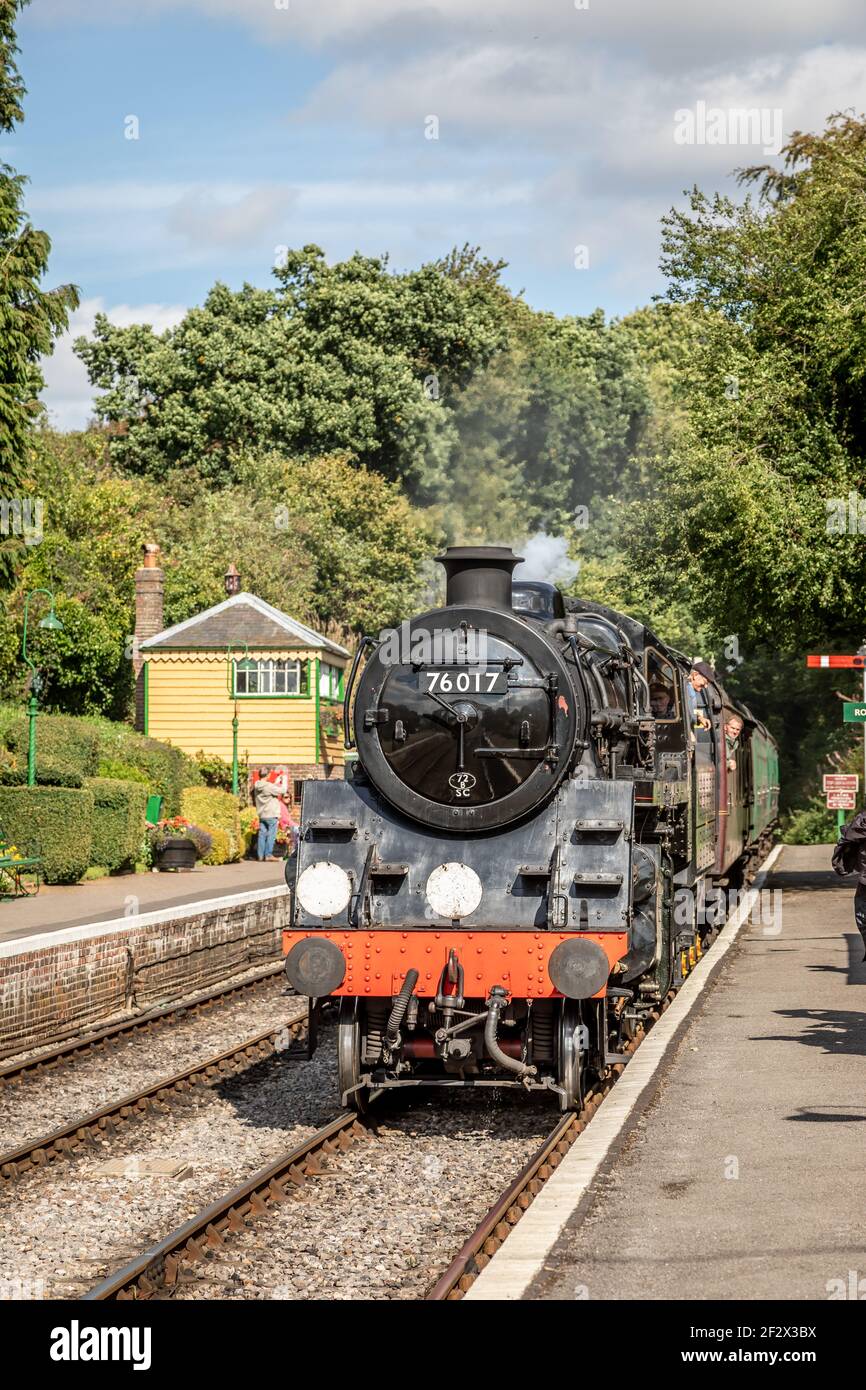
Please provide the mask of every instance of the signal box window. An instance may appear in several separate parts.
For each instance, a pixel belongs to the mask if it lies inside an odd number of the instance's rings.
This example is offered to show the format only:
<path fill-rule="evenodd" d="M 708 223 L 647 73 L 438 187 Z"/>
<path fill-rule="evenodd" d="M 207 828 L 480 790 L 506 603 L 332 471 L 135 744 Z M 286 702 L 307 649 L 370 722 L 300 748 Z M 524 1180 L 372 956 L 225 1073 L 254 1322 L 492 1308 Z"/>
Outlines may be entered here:
<path fill-rule="evenodd" d="M 342 687 L 342 681 L 343 673 L 341 669 L 326 663 L 322 662 L 320 666 L 320 698 L 337 700 L 342 699 L 343 694 Z"/>
<path fill-rule="evenodd" d="M 235 695 L 240 696 L 287 696 L 305 694 L 306 663 L 297 660 L 275 659 L 247 659 L 237 663 L 235 667 Z"/>
<path fill-rule="evenodd" d="M 658 722 L 673 722 L 679 718 L 678 708 L 677 685 L 673 666 L 651 647 L 646 650 L 646 674 L 650 695 L 650 704 L 652 713 Z"/>

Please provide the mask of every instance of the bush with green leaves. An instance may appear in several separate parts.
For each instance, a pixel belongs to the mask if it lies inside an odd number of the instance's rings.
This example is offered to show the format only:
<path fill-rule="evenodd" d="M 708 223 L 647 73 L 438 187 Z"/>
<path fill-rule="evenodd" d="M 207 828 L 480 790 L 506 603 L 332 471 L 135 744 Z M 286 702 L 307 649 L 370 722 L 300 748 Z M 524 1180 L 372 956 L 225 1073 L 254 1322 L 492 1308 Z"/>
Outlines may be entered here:
<path fill-rule="evenodd" d="M 210 832 L 221 832 L 226 836 L 225 859 L 211 862 L 223 862 L 238 860 L 241 852 L 241 832 L 239 800 L 229 792 L 210 787 L 193 786 L 184 788 L 181 799 L 181 814 Z M 220 840 L 219 849 L 224 849 Z"/>
<path fill-rule="evenodd" d="M 233 773 L 232 766 L 216 754 L 209 754 L 199 751 L 195 757 L 196 764 L 206 786 L 228 792 L 232 790 Z"/>
<path fill-rule="evenodd" d="M 37 749 L 37 770 L 45 764 L 67 768 L 85 777 L 97 775 L 99 763 L 99 741 L 97 731 L 85 720 L 72 716 L 39 713 L 36 727 Z M 25 715 L 11 719 L 6 732 L 6 742 L 18 765 L 27 767 L 29 740 L 29 720 Z"/>
<path fill-rule="evenodd" d="M 170 744 L 146 737 L 124 724 L 98 717 L 82 717 L 40 713 L 37 728 L 37 781 L 46 781 L 49 775 L 78 774 L 82 777 L 108 776 L 127 781 L 137 781 L 163 798 L 165 816 L 179 814 L 182 788 L 202 782 L 195 760 Z M 27 766 L 28 720 L 8 705 L 0 708 L 0 734 L 10 752 L 13 766 L 20 769 Z"/>
<path fill-rule="evenodd" d="M 138 782 L 99 777 L 88 779 L 87 785 L 94 797 L 93 836 L 91 864 L 105 867 L 112 872 L 133 868 L 139 853 L 145 826 L 147 789 Z"/>
<path fill-rule="evenodd" d="M 94 798 L 90 789 L 9 786 L 0 788 L 0 824 L 5 837 L 28 855 L 38 855 L 42 859 L 45 882 L 49 884 L 75 883 L 80 880 L 90 865 L 93 834 Z"/>
<path fill-rule="evenodd" d="M 207 832 L 211 840 L 211 847 L 209 852 L 202 857 L 202 862 L 209 866 L 217 866 L 228 862 L 232 858 L 237 858 L 231 854 L 231 841 L 227 832 L 215 827 L 209 827 Z"/>
<path fill-rule="evenodd" d="M 41 763 L 36 768 L 36 785 L 81 788 L 85 780 L 79 772 L 69 768 L 53 766 Z M 25 768 L 9 763 L 0 762 L 0 785 L 17 786 L 27 785 L 27 773 Z"/>
<path fill-rule="evenodd" d="M 824 844 L 835 843 L 838 837 L 835 813 L 827 810 L 825 803 L 821 796 L 813 796 L 805 807 L 794 810 L 784 821 L 780 838 L 783 844 Z"/>
<path fill-rule="evenodd" d="M 131 763 L 115 758 L 100 758 L 98 777 L 135 782 L 150 787 L 151 778 L 140 768 Z"/>

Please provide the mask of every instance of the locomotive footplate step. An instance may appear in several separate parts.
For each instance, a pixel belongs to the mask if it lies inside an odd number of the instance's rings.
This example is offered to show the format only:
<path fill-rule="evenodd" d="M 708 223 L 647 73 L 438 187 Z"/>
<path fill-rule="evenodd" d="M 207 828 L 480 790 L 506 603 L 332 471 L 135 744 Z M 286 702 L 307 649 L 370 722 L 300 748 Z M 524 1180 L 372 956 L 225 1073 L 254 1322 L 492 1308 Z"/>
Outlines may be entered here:
<path fill-rule="evenodd" d="M 632 1300 L 827 1300 L 851 1298 L 852 1278 L 862 1298 L 866 1289 L 866 1234 L 858 1199 L 864 1175 L 866 1015 L 866 963 L 853 919 L 853 887 L 830 872 L 831 846 L 784 846 L 763 883 L 754 911 L 713 966 L 714 947 L 701 964 L 705 983 L 687 999 L 688 984 L 635 1055 L 632 1063 L 540 1194 L 559 1184 L 545 1206 L 545 1222 L 528 1223 L 522 1248 L 521 1229 L 539 1197 L 470 1290 L 468 1298 Z M 615 1126 L 610 1123 L 618 1093 L 650 1060 L 655 1046 L 657 1066 Z M 592 1170 L 592 1147 L 606 1154 Z M 665 1047 L 665 1022 L 674 1023 Z"/>

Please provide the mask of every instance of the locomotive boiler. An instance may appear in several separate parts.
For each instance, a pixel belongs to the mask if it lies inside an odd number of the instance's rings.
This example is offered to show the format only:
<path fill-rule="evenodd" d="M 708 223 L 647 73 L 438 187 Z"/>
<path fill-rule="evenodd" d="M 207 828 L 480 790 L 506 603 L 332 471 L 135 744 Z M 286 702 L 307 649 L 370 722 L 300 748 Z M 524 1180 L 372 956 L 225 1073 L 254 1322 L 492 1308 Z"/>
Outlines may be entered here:
<path fill-rule="evenodd" d="M 703 696 L 706 716 L 697 723 L 687 687 L 690 663 L 640 623 L 599 605 L 568 599 L 549 583 L 512 581 L 519 557 L 501 547 L 460 547 L 445 551 L 446 603 L 358 646 L 345 694 L 345 746 L 358 748 L 351 779 L 308 781 L 304 786 L 297 851 L 287 863 L 292 919 L 283 941 L 288 979 L 318 1010 L 324 1000 L 338 1000 L 338 1085 L 343 1103 L 362 1109 L 375 1094 L 392 1087 L 510 1086 L 550 1092 L 563 1110 L 579 1108 L 586 1082 L 624 1060 L 638 1026 L 686 978 L 712 929 L 701 909 L 707 885 L 735 888 L 771 838 L 778 805 L 778 753 L 767 730 L 715 680 Z M 743 724 L 735 741 L 724 730 L 733 712 Z"/>

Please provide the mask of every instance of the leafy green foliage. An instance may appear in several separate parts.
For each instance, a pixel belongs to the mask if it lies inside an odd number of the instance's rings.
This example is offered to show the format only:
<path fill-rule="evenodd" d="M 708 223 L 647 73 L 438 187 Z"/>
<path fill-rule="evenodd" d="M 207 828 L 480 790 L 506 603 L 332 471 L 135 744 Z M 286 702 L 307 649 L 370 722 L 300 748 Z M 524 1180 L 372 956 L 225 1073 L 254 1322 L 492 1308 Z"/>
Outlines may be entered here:
<path fill-rule="evenodd" d="M 78 788 L 84 786 L 84 779 L 80 773 L 67 767 L 40 762 L 36 770 L 36 784 L 42 786 L 54 786 Z M 0 785 L 27 785 L 27 773 L 26 766 L 11 762 L 0 761 Z"/>
<path fill-rule="evenodd" d="M 213 843 L 210 853 L 212 857 L 205 862 L 220 863 L 238 859 L 241 853 L 241 834 L 239 800 L 229 792 L 210 787 L 193 786 L 183 789 L 181 800 L 181 815 L 200 826 L 211 835 Z"/>
<path fill-rule="evenodd" d="M 836 824 L 835 813 L 828 811 L 822 798 L 816 795 L 810 798 L 806 805 L 794 811 L 784 820 L 780 836 L 782 843 L 789 844 L 825 844 L 834 843 L 838 839 Z"/>
<path fill-rule="evenodd" d="M 19 654 L 26 592 L 41 586 L 53 590 L 63 631 L 44 631 L 38 625 L 47 599 L 33 601 L 27 648 L 45 678 L 40 703 L 50 709 L 123 718 L 131 707 L 135 574 L 144 540 L 157 539 L 162 546 L 166 580 L 165 622 L 168 626 L 224 599 L 224 573 L 230 560 L 238 565 L 246 587 L 296 617 L 337 637 L 399 620 L 417 599 L 419 567 L 437 540 L 432 522 L 409 504 L 399 487 L 341 457 L 293 462 L 275 456 L 237 461 L 237 482 L 219 491 L 203 487 L 199 475 L 177 471 L 159 488 L 148 480 L 118 476 L 104 458 L 105 440 L 97 434 L 62 436 L 44 430 L 34 435 L 29 464 L 34 487 L 45 500 L 42 544 L 17 547 L 14 583 L 0 617 L 0 686 L 23 700 L 27 673 Z"/>
<path fill-rule="evenodd" d="M 144 833 L 147 790 L 137 781 L 126 781 L 102 777 L 88 779 L 87 786 L 93 796 L 94 806 L 91 863 L 113 872 L 134 867 Z"/>
<path fill-rule="evenodd" d="M 861 294 L 866 268 L 866 127 L 862 118 L 837 116 L 820 136 L 795 134 L 784 149 L 785 171 L 744 170 L 743 181 L 762 184 L 757 197 L 738 204 L 692 190 L 690 212 L 673 212 L 664 220 L 663 265 L 671 280 L 670 299 L 695 305 L 703 316 L 700 340 L 686 367 L 683 383 L 689 406 L 688 424 L 667 459 L 659 461 L 657 490 L 650 500 L 662 550 L 677 555 L 698 607 L 720 631 L 722 624 L 746 637 L 796 643 L 862 630 L 861 597 L 866 574 L 866 557 L 860 538 L 827 529 L 828 503 L 856 491 L 863 477 L 864 373 L 866 369 L 866 311 Z"/>
<path fill-rule="evenodd" d="M 90 790 L 47 787 L 0 787 L 0 824 L 6 837 L 28 855 L 38 855 L 42 858 L 45 881 L 50 884 L 76 883 L 80 880 L 90 864 L 93 828 L 93 796 Z"/>
<path fill-rule="evenodd" d="M 83 721 L 71 717 L 40 714 L 37 721 L 37 774 L 44 765 L 65 767 L 85 777 L 96 775 L 99 763 L 99 740 L 96 730 Z M 14 754 L 19 766 L 26 767 L 29 736 L 29 721 L 25 715 L 19 714 L 8 724 L 5 735 L 7 746 Z"/>
<path fill-rule="evenodd" d="M 179 811 L 182 788 L 199 782 L 200 776 L 196 763 L 179 749 L 136 733 L 129 726 L 100 718 L 87 718 L 39 713 L 37 728 L 37 776 L 48 775 L 52 769 L 63 770 L 86 779 L 98 775 L 136 781 L 164 798 L 166 815 L 175 815 Z M 0 739 L 12 753 L 14 767 L 26 769 L 28 721 L 14 706 L 0 706 Z"/>
<path fill-rule="evenodd" d="M 33 228 L 21 207 L 26 179 L 4 163 L 0 163 L 0 459 L 6 476 L 17 486 L 22 477 L 28 430 L 39 409 L 37 397 L 44 383 L 38 366 L 39 357 L 50 352 L 56 335 L 67 327 L 69 311 L 78 305 L 78 292 L 71 284 L 45 291 L 40 284 L 47 269 L 50 241 L 46 234 Z M 16 62 L 15 24 L 26 0 L 6 0 L 0 8 L 0 132 L 9 135 L 23 118 L 24 88 Z"/>
<path fill-rule="evenodd" d="M 41 704 L 79 714 L 103 713 L 121 718 L 128 709 L 132 693 L 131 634 L 133 630 L 134 574 L 144 540 L 149 538 L 149 519 L 160 506 L 155 491 L 141 483 L 113 476 L 102 460 L 104 442 L 91 434 L 63 436 L 47 430 L 33 433 L 28 451 L 28 487 L 44 501 L 42 543 L 29 546 L 19 543 L 13 556 L 13 579 L 0 621 L 0 683 L 5 691 L 23 696 L 25 671 L 20 658 L 24 603 L 27 592 L 38 587 L 53 590 L 63 631 L 45 631 L 38 626 L 49 600 L 39 597 L 32 603 L 27 648 L 45 681 Z"/>
<path fill-rule="evenodd" d="M 505 313 L 507 345 L 484 370 L 479 370 L 456 398 L 453 421 L 461 445 L 441 512 L 448 534 L 464 541 L 514 540 L 534 530 L 558 531 L 568 526 L 578 505 L 587 505 L 599 491 L 621 485 L 629 475 L 632 455 L 646 423 L 649 401 L 644 375 L 630 335 L 618 324 L 606 324 L 601 310 L 583 318 L 534 313 L 519 301 L 511 301 Z"/>
<path fill-rule="evenodd" d="M 227 792 L 231 792 L 233 776 L 232 766 L 216 754 L 209 754 L 199 751 L 194 757 L 205 786 L 214 788 Z"/>
<path fill-rule="evenodd" d="M 176 327 L 157 335 L 147 325 L 118 328 L 99 315 L 93 340 L 80 339 L 75 346 L 101 396 L 97 402 L 101 417 L 117 427 L 109 442 L 114 462 L 128 471 L 163 478 L 174 467 L 195 467 L 212 486 L 231 482 L 236 454 L 272 450 L 301 459 L 347 451 L 389 479 L 401 478 L 415 495 L 429 494 L 443 479 L 453 436 L 441 396 L 489 359 L 499 345 L 502 331 L 491 292 L 431 265 L 401 275 L 390 272 L 386 258 L 355 256 L 330 267 L 317 246 L 288 253 L 275 272 L 277 288 L 262 290 L 246 284 L 238 293 L 219 283 Z"/>

